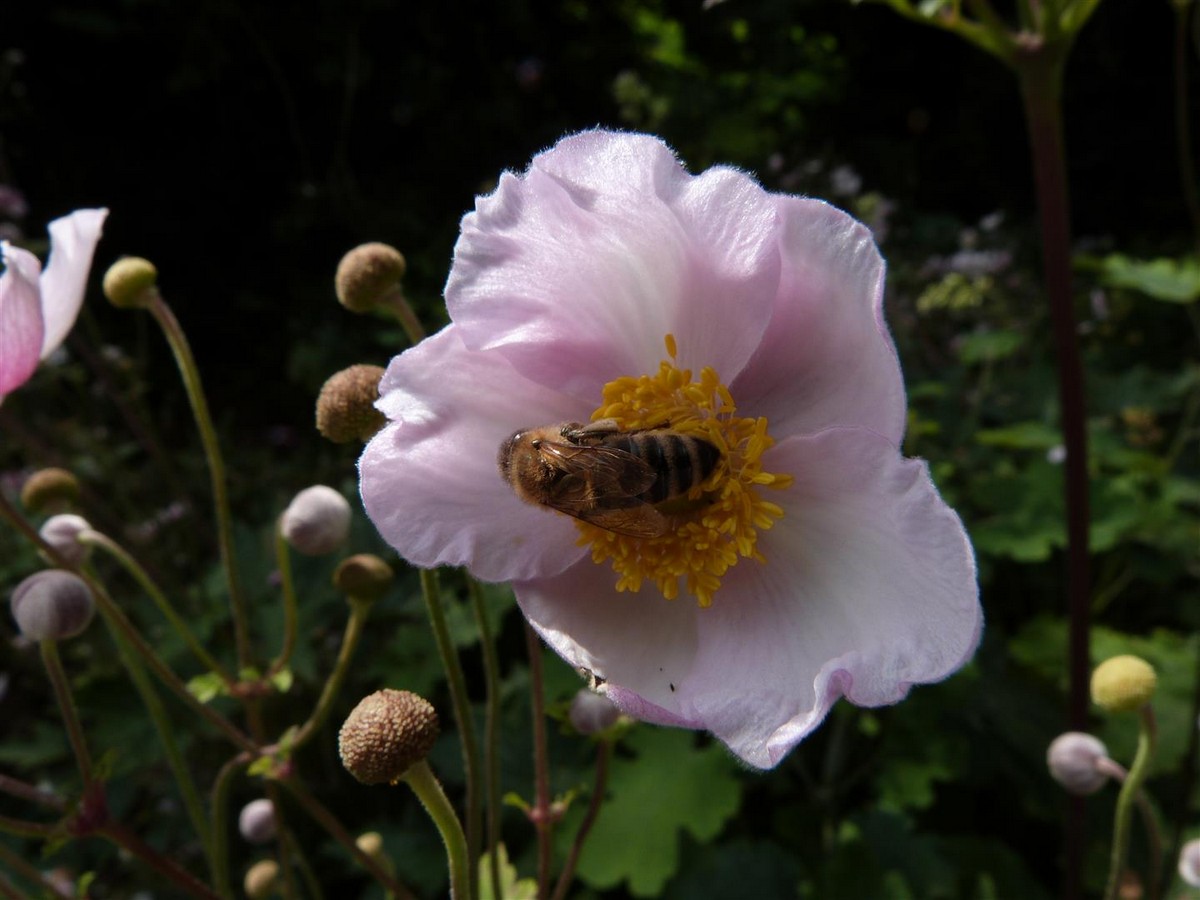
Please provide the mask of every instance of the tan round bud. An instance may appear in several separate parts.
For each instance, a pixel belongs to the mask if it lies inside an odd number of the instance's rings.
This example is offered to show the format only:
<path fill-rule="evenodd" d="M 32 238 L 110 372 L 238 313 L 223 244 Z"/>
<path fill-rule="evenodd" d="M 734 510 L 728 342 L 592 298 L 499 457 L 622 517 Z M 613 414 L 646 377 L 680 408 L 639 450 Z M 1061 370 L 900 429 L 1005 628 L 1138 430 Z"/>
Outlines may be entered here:
<path fill-rule="evenodd" d="M 77 505 L 80 495 L 80 483 L 72 473 L 64 469 L 51 467 L 34 472 L 23 484 L 20 497 L 22 505 L 29 513 L 42 514 L 68 511 Z"/>
<path fill-rule="evenodd" d="M 339 492 L 328 486 L 317 485 L 305 489 L 295 496 L 282 515 L 280 526 L 283 537 L 297 551 L 306 555 L 317 556 L 331 553 L 344 543 L 348 537 L 352 513 L 349 503 Z"/>
<path fill-rule="evenodd" d="M 406 271 L 406 261 L 399 251 L 385 243 L 373 242 L 363 244 L 346 253 L 340 261 L 335 276 L 335 289 L 338 300 L 345 308 L 356 313 L 367 313 L 385 300 L 396 288 Z"/>
<path fill-rule="evenodd" d="M 609 728 L 616 724 L 621 714 L 619 709 L 606 697 L 589 689 L 585 688 L 578 691 L 571 702 L 568 713 L 568 718 L 572 726 L 582 735 L 591 735 Z"/>
<path fill-rule="evenodd" d="M 1200 839 L 1193 839 L 1184 844 L 1180 851 L 1178 862 L 1178 872 L 1182 880 L 1191 887 L 1200 887 Z"/>
<path fill-rule="evenodd" d="M 326 438 L 336 443 L 365 442 L 383 427 L 387 418 L 374 405 L 379 397 L 379 383 L 385 371 L 382 367 L 360 363 L 336 373 L 325 382 L 318 396 L 316 407 L 316 423 L 318 431 Z"/>
<path fill-rule="evenodd" d="M 1102 662 L 1093 672 L 1090 685 L 1093 702 L 1108 712 L 1129 712 L 1138 710 L 1150 701 L 1156 688 L 1157 679 L 1156 672 L 1150 664 L 1141 658 L 1130 655 L 1121 655 Z"/>
<path fill-rule="evenodd" d="M 358 849 L 378 863 L 387 858 L 383 852 L 383 842 L 382 837 L 377 831 L 372 831 L 363 833 L 357 837 L 355 842 Z"/>
<path fill-rule="evenodd" d="M 38 534 L 72 566 L 77 566 L 86 560 L 92 548 L 79 540 L 80 534 L 91 530 L 89 522 L 80 516 L 68 513 L 62 513 L 50 517 L 42 526 Z"/>
<path fill-rule="evenodd" d="M 110 266 L 103 278 L 102 288 L 105 295 L 113 305 L 122 308 L 139 308 L 148 306 L 157 297 L 157 280 L 158 274 L 155 266 L 148 260 L 138 257 L 123 257 Z"/>
<path fill-rule="evenodd" d="M 32 640 L 59 640 L 77 635 L 87 628 L 94 615 L 94 600 L 91 590 L 82 579 L 70 572 L 55 569 L 41 571 L 24 579 L 13 591 L 10 602 L 11 612 L 22 634 Z"/>
<path fill-rule="evenodd" d="M 365 784 L 395 783 L 415 764 L 425 759 L 432 748 L 439 731 L 438 717 L 432 705 L 418 695 L 405 691 L 385 689 L 365 697 L 347 717 L 339 733 L 339 753 L 344 766 L 356 779 Z"/>
<path fill-rule="evenodd" d="M 1097 765 L 1108 758 L 1107 749 L 1101 741 L 1090 734 L 1079 732 L 1067 732 L 1054 739 L 1049 746 L 1047 753 L 1047 764 L 1051 774 L 1069 793 L 1081 796 L 1094 793 L 1106 784 L 1110 776 Z"/>
<path fill-rule="evenodd" d="M 244 839 L 251 843 L 260 844 L 265 843 L 273 839 L 276 834 L 276 823 L 274 807 L 270 800 L 266 798 L 260 798 L 250 802 L 243 807 L 239 814 L 238 823 L 240 833 Z"/>
<path fill-rule="evenodd" d="M 358 554 L 341 561 L 333 575 L 333 584 L 338 591 L 350 597 L 361 599 L 376 600 L 388 589 L 394 578 L 394 574 L 390 566 L 379 557 L 372 554 Z"/>
<path fill-rule="evenodd" d="M 265 900 L 275 892 L 280 873 L 278 864 L 273 860 L 261 860 L 251 866 L 244 877 L 243 888 L 249 900 Z"/>

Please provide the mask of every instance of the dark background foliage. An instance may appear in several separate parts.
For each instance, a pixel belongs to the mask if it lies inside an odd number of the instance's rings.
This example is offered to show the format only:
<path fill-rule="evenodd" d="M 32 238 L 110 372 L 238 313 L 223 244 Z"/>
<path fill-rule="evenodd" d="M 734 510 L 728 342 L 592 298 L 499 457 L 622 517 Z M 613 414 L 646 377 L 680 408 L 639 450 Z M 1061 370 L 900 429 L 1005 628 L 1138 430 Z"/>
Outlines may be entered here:
<path fill-rule="evenodd" d="M 343 251 L 365 240 L 388 240 L 408 256 L 407 292 L 431 329 L 445 319 L 440 298 L 461 216 L 504 169 L 518 169 L 564 133 L 600 125 L 658 132 L 694 170 L 725 162 L 753 171 L 768 187 L 815 194 L 887 223 L 877 232 L 891 268 L 889 311 L 911 390 L 908 452 L 928 458 L 942 489 L 966 520 L 979 552 L 988 633 L 976 662 L 962 674 L 887 711 L 837 710 L 823 729 L 767 777 L 738 772 L 709 742 L 673 732 L 637 733 L 614 767 L 613 819 L 643 840 L 639 818 L 650 806 L 684 811 L 660 824 L 669 846 L 656 869 L 628 869 L 619 832 L 583 870 L 585 892 L 715 898 L 753 887 L 763 896 L 1038 897 L 1058 890 L 1063 798 L 1044 772 L 1044 748 L 1063 723 L 1062 514 L 1056 404 L 1024 126 L 1014 80 L 996 63 L 945 34 L 904 22 L 886 9 L 825 0 L 729 0 L 706 10 L 690 2 L 220 2 L 125 1 L 9 4 L 0 17 L 0 182 L 21 189 L 31 206 L 20 225 L 36 241 L 46 220 L 86 205 L 111 207 L 95 275 L 120 254 L 148 256 L 194 345 L 225 440 L 250 582 L 263 604 L 257 632 L 273 635 L 269 562 L 261 561 L 272 520 L 294 490 L 319 481 L 353 491 L 355 448 L 332 448 L 311 434 L 313 397 L 328 374 L 356 362 L 384 363 L 404 342 L 393 322 L 351 317 L 332 300 L 332 272 Z M 1198 375 L 1194 311 L 1107 286 L 1083 268 L 1078 289 L 1094 454 L 1097 656 L 1138 651 L 1164 667 L 1164 754 L 1155 782 L 1169 821 L 1196 824 L 1181 768 L 1194 721 L 1197 476 L 1195 422 Z M 0 469 L 67 463 L 86 480 L 97 525 L 163 520 L 142 553 L 182 595 L 199 632 L 218 647 L 229 644 L 207 546 L 207 483 L 166 347 L 141 316 L 110 309 L 94 295 L 69 346 L 73 363 L 45 370 L 0 410 Z M 1175 154 L 1169 4 L 1106 2 L 1082 34 L 1066 74 L 1065 107 L 1072 208 L 1081 254 L 1179 255 L 1190 241 Z M 96 712 L 101 746 L 117 748 L 114 806 L 186 848 L 186 839 L 150 814 L 163 775 L 144 725 L 123 703 L 121 675 L 100 637 L 71 660 L 85 677 L 80 707 Z M 327 740 L 300 760 L 314 786 L 357 828 L 380 827 L 413 886 L 434 897 L 441 889 L 436 840 L 409 803 L 348 785 Z M 411 573 L 404 574 L 361 652 L 345 704 L 382 684 L 405 683 L 448 708 Z M 11 677 L 0 707 L 0 771 L 72 773 L 34 658 L 7 647 L 0 656 Z M 300 719 L 334 657 L 344 614 L 321 564 L 301 571 L 311 588 L 295 689 L 272 713 L 281 723 Z M 502 595 L 495 599 L 506 683 L 505 788 L 529 796 L 531 780 L 519 618 Z M 331 897 L 363 882 L 317 831 L 299 823 L 301 842 L 330 873 Z M 588 749 L 555 735 L 556 788 L 588 784 Z M 1090 802 L 1089 883 L 1101 878 L 1112 797 Z M 103 896 L 126 896 L 116 865 L 95 846 L 66 860 L 76 871 L 97 867 Z M 181 719 L 194 766 L 208 778 L 226 753 L 201 727 Z M 0 586 L 7 590 L 35 566 L 31 552 L 3 535 Z M 966 247 L 1010 256 L 998 272 L 966 275 L 945 260 Z M 532 872 L 530 829 L 509 809 L 505 836 L 523 874 Z M 461 762 L 448 739 L 434 757 L 451 790 L 461 789 Z M 662 797 L 628 802 L 639 783 L 635 761 L 661 775 Z M 458 634 L 473 677 L 480 661 L 466 612 Z M 1132 748 L 1130 731 L 1105 725 L 1115 755 Z M 552 696 L 570 696 L 575 676 L 552 671 Z M 385 551 L 361 520 L 355 548 Z M 1189 51 L 1193 122 L 1198 115 L 1195 48 Z M 840 166 L 850 166 L 860 183 L 839 188 Z M 131 423 L 153 423 L 148 434 L 122 438 Z M 179 527 L 163 512 L 182 499 Z"/>

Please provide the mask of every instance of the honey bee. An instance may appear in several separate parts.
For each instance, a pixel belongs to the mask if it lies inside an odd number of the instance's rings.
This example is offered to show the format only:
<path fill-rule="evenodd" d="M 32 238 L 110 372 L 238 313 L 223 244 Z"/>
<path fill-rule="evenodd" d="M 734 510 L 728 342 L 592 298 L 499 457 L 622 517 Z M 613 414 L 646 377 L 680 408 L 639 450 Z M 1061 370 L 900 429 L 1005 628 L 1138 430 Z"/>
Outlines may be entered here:
<path fill-rule="evenodd" d="M 721 452 L 706 440 L 660 427 L 622 432 L 614 420 L 602 420 L 588 424 L 570 423 L 518 430 L 501 444 L 498 459 L 500 471 L 520 499 L 532 504 L 545 506 L 612 532 L 642 538 L 661 536 L 670 529 L 668 509 L 684 500 L 688 490 L 703 483 L 717 467 Z"/>

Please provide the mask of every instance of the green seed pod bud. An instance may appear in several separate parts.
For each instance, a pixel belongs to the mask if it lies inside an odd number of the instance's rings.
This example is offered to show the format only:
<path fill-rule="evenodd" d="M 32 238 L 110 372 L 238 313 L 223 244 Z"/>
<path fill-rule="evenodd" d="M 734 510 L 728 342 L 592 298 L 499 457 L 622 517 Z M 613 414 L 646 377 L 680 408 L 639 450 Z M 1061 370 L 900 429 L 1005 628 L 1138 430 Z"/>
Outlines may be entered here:
<path fill-rule="evenodd" d="M 245 892 L 249 900 L 265 900 L 275 892 L 280 873 L 278 864 L 273 860 L 261 860 L 250 867 L 245 876 L 243 886 Z"/>
<path fill-rule="evenodd" d="M 1109 774 L 1101 769 L 1099 764 L 1109 758 L 1104 744 L 1092 735 L 1080 732 L 1068 732 L 1056 737 L 1047 750 L 1047 764 L 1051 774 L 1069 793 L 1081 796 L 1096 793 L 1108 780 Z"/>
<path fill-rule="evenodd" d="M 33 473 L 22 486 L 20 498 L 25 510 L 35 514 L 48 514 L 68 511 L 77 505 L 80 495 L 80 485 L 74 474 L 62 468 L 46 468 Z"/>
<path fill-rule="evenodd" d="M 77 566 L 86 560 L 92 548 L 79 540 L 80 534 L 90 530 L 90 525 L 82 516 L 66 513 L 53 516 L 45 522 L 39 532 L 40 536 L 64 558 L 71 566 Z"/>
<path fill-rule="evenodd" d="M 88 585 L 77 576 L 64 570 L 45 570 L 25 578 L 12 593 L 10 603 L 13 616 L 22 635 L 32 640 L 59 640 L 77 635 L 85 629 L 94 616 L 94 598 Z"/>
<path fill-rule="evenodd" d="M 1156 688 L 1157 676 L 1152 666 L 1141 658 L 1130 655 L 1121 655 L 1104 661 L 1094 670 L 1091 680 L 1091 693 L 1093 702 L 1108 712 L 1129 712 L 1138 710 L 1150 701 Z"/>
<path fill-rule="evenodd" d="M 103 279 L 102 288 L 105 295 L 113 305 L 122 308 L 143 308 L 150 305 L 158 295 L 157 286 L 157 270 L 150 261 L 137 257 L 124 257 L 109 267 Z"/>
<path fill-rule="evenodd" d="M 356 779 L 365 784 L 395 783 L 415 764 L 425 759 L 432 748 L 439 731 L 438 717 L 432 705 L 418 695 L 405 691 L 385 689 L 365 697 L 347 717 L 339 733 L 339 753 L 344 766 Z"/>
<path fill-rule="evenodd" d="M 582 735 L 591 735 L 609 728 L 616 724 L 621 715 L 620 711 L 608 698 L 589 689 L 584 688 L 578 691 L 571 702 L 568 713 L 568 718 L 572 726 Z"/>
<path fill-rule="evenodd" d="M 388 589 L 394 577 L 391 567 L 379 557 L 371 554 L 357 554 L 342 561 L 335 570 L 333 577 L 333 584 L 338 591 L 350 597 L 361 599 L 377 600 Z"/>
<path fill-rule="evenodd" d="M 402 253 L 387 244 L 374 242 L 360 245 L 345 254 L 339 263 L 335 277 L 335 289 L 338 300 L 349 311 L 357 313 L 369 312 L 385 300 L 394 291 L 406 272 L 406 263 Z"/>
<path fill-rule="evenodd" d="M 238 820 L 239 831 L 243 838 L 251 843 L 260 844 L 265 843 L 273 839 L 276 834 L 276 823 L 274 807 L 270 800 L 265 798 L 259 798 L 245 805 L 240 812 Z"/>
<path fill-rule="evenodd" d="M 383 427 L 387 418 L 374 405 L 379 397 L 379 384 L 385 370 L 381 367 L 359 363 L 329 377 L 320 391 L 316 406 L 316 423 L 318 431 L 326 438 L 336 443 L 365 442 Z"/>
<path fill-rule="evenodd" d="M 297 551 L 306 555 L 317 556 L 331 553 L 347 540 L 352 515 L 350 505 L 342 495 L 331 487 L 319 485 L 307 488 L 296 495 L 282 515 L 280 527 L 285 540 Z"/>

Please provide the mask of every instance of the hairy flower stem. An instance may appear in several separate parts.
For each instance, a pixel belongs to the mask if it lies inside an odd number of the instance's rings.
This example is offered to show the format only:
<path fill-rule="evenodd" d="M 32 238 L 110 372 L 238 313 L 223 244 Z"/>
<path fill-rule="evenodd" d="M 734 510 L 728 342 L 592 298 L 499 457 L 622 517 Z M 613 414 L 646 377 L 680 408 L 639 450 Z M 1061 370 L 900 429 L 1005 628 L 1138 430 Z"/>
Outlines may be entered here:
<path fill-rule="evenodd" d="M 1157 744 L 1157 727 L 1152 708 L 1148 703 L 1139 710 L 1140 724 L 1137 747 L 1133 763 L 1119 793 L 1114 815 L 1113 834 L 1107 885 L 1104 896 L 1105 900 L 1117 900 L 1128 849 L 1132 806 L 1140 792 L 1141 785 L 1148 773 Z M 1160 860 L 1154 860 L 1153 865 L 1160 865 Z"/>
<path fill-rule="evenodd" d="M 527 649 L 529 658 L 534 742 L 535 788 L 535 803 L 530 815 L 537 832 L 538 842 L 538 899 L 544 900 L 548 899 L 551 856 L 551 842 L 553 827 L 550 806 L 550 786 L 543 684 L 542 651 L 540 639 L 527 620 L 525 624 Z"/>
<path fill-rule="evenodd" d="M 1028 123 L 1034 177 L 1040 215 L 1045 284 L 1048 293 L 1057 363 L 1059 398 L 1066 458 L 1064 463 L 1067 548 L 1068 675 L 1069 679 L 1068 729 L 1086 730 L 1090 670 L 1089 647 L 1089 571 L 1088 538 L 1090 516 L 1083 370 L 1079 352 L 1072 292 L 1069 212 L 1061 108 L 1062 78 L 1067 46 L 1059 43 L 1041 43 L 1013 59 Z M 1084 810 L 1082 798 L 1071 798 L 1065 825 L 1066 850 L 1065 897 L 1079 897 L 1084 835 Z"/>
<path fill-rule="evenodd" d="M 359 640 L 363 632 L 373 601 L 349 597 L 350 615 L 344 632 L 338 657 L 333 670 L 327 679 L 318 702 L 306 722 L 299 728 L 290 742 L 293 751 L 310 740 L 324 723 L 333 707 L 340 691 Z"/>
<path fill-rule="evenodd" d="M 406 298 L 401 287 L 397 284 L 387 295 L 382 303 L 393 312 L 409 340 L 411 345 L 415 346 L 425 338 L 426 334 L 418 318 Z"/>
<path fill-rule="evenodd" d="M 426 761 L 421 760 L 409 768 L 401 778 L 415 793 L 438 829 L 446 848 L 451 883 L 450 892 L 451 900 L 471 900 L 477 895 L 473 892 L 472 881 L 468 869 L 473 863 L 468 854 L 467 845 L 462 826 L 443 790 Z"/>
<path fill-rule="evenodd" d="M 165 301 L 157 293 L 148 308 L 163 332 L 172 351 L 183 380 L 200 434 L 209 469 L 214 502 L 220 552 L 227 579 L 232 613 L 239 670 L 251 666 L 251 654 L 246 606 L 238 575 L 224 463 L 194 357 L 182 328 Z"/>
<path fill-rule="evenodd" d="M 582 848 L 603 803 L 607 785 L 608 767 L 612 752 L 613 742 L 609 740 L 600 740 L 597 750 L 596 769 L 592 792 L 588 807 L 575 835 L 573 842 L 559 877 L 551 900 L 565 900 Z"/>
<path fill-rule="evenodd" d="M 480 784 L 480 757 L 463 670 L 448 629 L 435 571 L 422 569 L 420 575 L 422 590 L 435 639 L 443 666 L 446 672 L 460 734 L 466 780 L 466 838 L 469 861 L 470 894 L 463 896 L 474 896 L 477 885 L 482 811 Z"/>
<path fill-rule="evenodd" d="M 268 671 L 268 678 L 284 668 L 289 662 L 295 645 L 297 630 L 297 597 L 295 589 L 293 570 L 291 565 L 289 545 L 283 534 L 280 521 L 276 523 L 275 534 L 275 554 L 279 573 L 284 615 L 283 636 L 280 653 L 272 663 Z"/>
<path fill-rule="evenodd" d="M 200 662 L 211 671 L 219 675 L 226 684 L 232 684 L 236 680 L 224 668 L 200 643 L 154 581 L 137 560 L 115 541 L 103 533 L 91 529 L 80 533 L 78 538 L 81 543 L 99 548 L 114 558 L 132 576 L 148 595 L 162 614 L 174 628 Z"/>
<path fill-rule="evenodd" d="M 1148 856 L 1151 861 L 1147 878 L 1145 896 L 1146 900 L 1157 900 L 1161 897 L 1162 863 L 1164 859 L 1178 857 L 1177 852 L 1165 857 L 1163 853 L 1162 834 L 1157 814 L 1145 791 L 1139 789 L 1135 799 L 1147 836 Z M 1110 758 L 1105 757 L 1097 760 L 1096 768 L 1123 785 L 1130 773 L 1124 767 Z"/>
<path fill-rule="evenodd" d="M 81 774 L 85 794 L 89 792 L 95 783 L 92 761 L 86 743 L 79 717 L 59 655 L 56 640 L 41 640 L 39 646 L 44 665 L 55 695 L 75 758 Z"/>
<path fill-rule="evenodd" d="M 487 846 L 489 869 L 493 896 L 499 898 L 502 892 L 499 860 L 497 850 L 500 843 L 500 821 L 501 799 L 499 764 L 500 686 L 499 664 L 491 630 L 487 620 L 485 600 L 480 582 L 468 576 L 468 589 L 479 633 L 484 665 L 486 689 L 486 708 L 484 746 L 484 763 L 485 773 Z"/>

